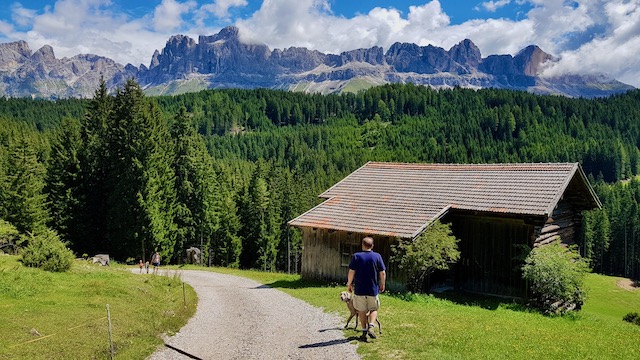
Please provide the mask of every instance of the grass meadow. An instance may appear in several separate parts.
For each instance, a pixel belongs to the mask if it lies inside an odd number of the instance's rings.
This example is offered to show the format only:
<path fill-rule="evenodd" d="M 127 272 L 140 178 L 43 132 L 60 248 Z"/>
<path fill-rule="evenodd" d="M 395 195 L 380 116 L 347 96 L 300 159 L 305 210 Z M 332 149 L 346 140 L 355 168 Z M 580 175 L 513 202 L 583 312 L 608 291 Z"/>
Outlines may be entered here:
<path fill-rule="evenodd" d="M 516 302 L 503 299 L 447 293 L 438 295 L 382 294 L 380 318 L 384 333 L 378 340 L 359 345 L 358 352 L 368 359 L 640 359 L 640 327 L 623 321 L 622 317 L 629 312 L 640 312 L 640 290 L 626 290 L 615 285 L 619 278 L 591 274 L 587 277 L 588 299 L 581 312 L 563 316 L 545 316 Z M 187 286 L 187 308 L 183 307 L 182 286 L 179 278 L 132 274 L 124 267 L 103 268 L 80 262 L 69 273 L 57 274 L 22 267 L 15 257 L 0 255 L 0 359 L 107 359 L 109 355 L 105 304 L 110 303 L 117 359 L 143 359 L 162 343 L 159 334 L 176 332 L 195 311 L 196 294 Z M 338 298 L 344 286 L 337 284 L 321 284 L 303 280 L 297 275 L 218 268 L 208 270 L 251 278 L 340 316 L 346 321 L 348 314 L 346 307 Z M 346 337 L 360 335 L 352 330 L 345 330 Z M 206 268 L 186 266 L 200 271 Z M 32 334 L 33 328 L 43 336 Z"/>
<path fill-rule="evenodd" d="M 0 255 L 0 359 L 110 359 L 109 337 L 106 304 L 110 307 L 114 348 L 117 359 L 143 359 L 163 344 L 159 334 L 172 334 L 179 330 L 195 312 L 197 297 L 191 287 L 185 286 L 187 306 L 184 306 L 182 281 L 177 277 L 132 274 L 129 268 L 121 266 L 102 267 L 78 260 L 68 273 L 50 273 L 38 269 L 22 267 L 15 256 Z"/>

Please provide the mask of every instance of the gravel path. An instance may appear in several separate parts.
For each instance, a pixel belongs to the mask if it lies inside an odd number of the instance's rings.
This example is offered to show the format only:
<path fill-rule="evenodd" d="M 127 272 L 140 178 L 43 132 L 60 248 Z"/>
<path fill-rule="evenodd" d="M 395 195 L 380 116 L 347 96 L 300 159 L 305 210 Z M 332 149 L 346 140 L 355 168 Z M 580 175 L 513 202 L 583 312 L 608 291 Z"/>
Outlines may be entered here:
<path fill-rule="evenodd" d="M 344 337 L 341 326 L 341 317 L 324 313 L 319 309 L 280 291 L 267 287 L 249 279 L 217 273 L 193 270 L 185 270 L 180 272 L 183 280 L 194 288 L 198 295 L 199 301 L 195 315 L 176 335 L 165 340 L 166 347 L 154 353 L 149 359 L 154 360 L 183 359 L 340 359 L 359 359 L 356 350 L 357 344 Z"/>

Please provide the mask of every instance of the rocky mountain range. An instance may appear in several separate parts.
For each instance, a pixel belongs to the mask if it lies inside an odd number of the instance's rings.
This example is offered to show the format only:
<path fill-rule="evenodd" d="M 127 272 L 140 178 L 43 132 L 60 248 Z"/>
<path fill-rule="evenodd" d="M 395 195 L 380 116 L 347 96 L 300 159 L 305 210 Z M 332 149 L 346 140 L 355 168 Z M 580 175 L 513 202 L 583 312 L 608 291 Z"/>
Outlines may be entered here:
<path fill-rule="evenodd" d="M 106 57 L 82 54 L 67 58 L 57 59 L 52 48 L 46 45 L 33 53 L 25 41 L 0 44 L 0 96 L 52 98 L 91 97 L 102 75 L 113 90 L 129 78 L 135 78 L 150 95 L 174 94 L 212 88 L 268 88 L 310 92 L 331 93 L 357 90 L 386 83 L 414 83 L 440 88 L 455 87 L 517 89 L 543 94 L 558 94 L 574 97 L 589 97 L 604 96 L 629 90 L 634 88 L 604 75 L 566 75 L 554 77 L 539 76 L 546 63 L 558 60 L 532 44 L 515 55 L 493 55 L 483 58 L 477 46 L 471 40 L 464 40 L 448 50 L 430 45 L 420 46 L 410 43 L 395 43 L 386 52 L 380 47 L 347 51 L 340 54 L 325 54 L 318 51 L 295 47 L 271 50 L 266 44 L 241 42 L 238 28 L 228 27 L 211 36 L 200 36 L 198 41 L 183 35 L 172 36 L 161 51 L 156 50 L 151 59 L 149 67 L 128 65 L 124 66 Z"/>

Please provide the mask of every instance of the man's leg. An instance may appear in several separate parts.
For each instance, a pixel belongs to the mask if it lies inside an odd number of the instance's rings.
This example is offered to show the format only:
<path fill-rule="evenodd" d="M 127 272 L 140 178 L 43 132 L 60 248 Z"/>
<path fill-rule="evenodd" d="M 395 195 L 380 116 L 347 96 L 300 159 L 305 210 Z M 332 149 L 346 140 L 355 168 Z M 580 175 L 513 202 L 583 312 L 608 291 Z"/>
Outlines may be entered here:
<path fill-rule="evenodd" d="M 363 331 L 365 331 L 368 329 L 368 325 L 367 312 L 365 311 L 358 311 L 358 315 Z"/>
<path fill-rule="evenodd" d="M 370 311 L 369 318 L 369 324 L 375 324 L 377 317 L 377 310 L 372 310 L 374 311 Z"/>
<path fill-rule="evenodd" d="M 379 301 L 378 297 L 374 297 L 376 298 L 370 298 L 370 303 L 367 304 L 369 311 L 367 330 L 367 334 L 373 339 L 377 338 L 374 332 L 374 325 L 377 319 L 377 314 L 379 307 Z"/>
<path fill-rule="evenodd" d="M 368 323 L 366 297 L 354 295 L 353 304 L 358 313 L 358 318 L 360 323 L 362 327 L 362 335 L 360 338 L 361 341 L 367 341 Z"/>

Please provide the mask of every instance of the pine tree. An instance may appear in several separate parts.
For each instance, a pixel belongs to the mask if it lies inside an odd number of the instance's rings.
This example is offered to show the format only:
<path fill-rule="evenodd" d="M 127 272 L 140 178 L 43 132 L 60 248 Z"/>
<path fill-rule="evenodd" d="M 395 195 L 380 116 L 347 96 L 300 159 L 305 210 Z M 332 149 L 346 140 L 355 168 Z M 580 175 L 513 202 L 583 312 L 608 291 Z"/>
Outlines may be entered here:
<path fill-rule="evenodd" d="M 265 179 L 266 169 L 266 165 L 261 159 L 257 164 L 249 184 L 248 188 L 246 188 L 241 198 L 242 209 L 241 213 L 243 226 L 242 233 L 243 244 L 241 258 L 241 266 L 244 268 L 259 268 L 265 270 L 273 270 L 273 265 L 275 265 L 275 257 L 273 253 L 275 239 L 272 231 L 272 214 L 270 206 L 269 189 Z"/>
<path fill-rule="evenodd" d="M 83 201 L 80 191 L 82 182 L 80 156 L 83 146 L 80 134 L 80 124 L 76 119 L 65 118 L 54 136 L 51 148 L 51 154 L 48 166 L 46 191 L 48 198 L 51 215 L 50 224 L 64 239 L 78 245 L 82 240 L 84 234 L 80 231 L 82 219 L 82 207 Z M 85 248 L 81 249 L 76 246 L 76 251 L 83 253 L 89 250 Z"/>
<path fill-rule="evenodd" d="M 155 250 L 161 252 L 163 258 L 172 258 L 175 246 L 174 201 L 174 175 L 171 165 L 173 157 L 173 151 L 168 130 L 156 106 L 146 100 L 139 85 L 130 79 L 114 98 L 113 127 L 109 148 L 111 162 L 107 178 L 109 191 L 107 200 L 108 208 L 107 229 L 112 253 L 121 258 L 133 256 L 140 253 L 147 254 Z"/>
<path fill-rule="evenodd" d="M 175 221 L 177 226 L 176 239 L 176 254 L 181 254 L 181 250 L 192 246 L 200 247 L 201 242 L 205 242 L 209 249 L 209 240 L 217 225 L 216 202 L 216 178 L 212 166 L 211 160 L 203 140 L 195 131 L 191 124 L 184 107 L 182 107 L 176 116 L 174 124 L 171 129 L 171 134 L 174 144 L 175 152 L 172 166 L 175 174 L 176 203 L 175 207 L 176 213 Z"/>
<path fill-rule="evenodd" d="M 107 202 L 109 191 L 107 178 L 110 171 L 118 171 L 113 168 L 113 154 L 112 147 L 114 124 L 114 99 L 108 93 L 104 79 L 101 79 L 100 84 L 89 104 L 84 120 L 81 124 L 81 139 L 83 147 L 79 155 L 81 171 L 78 195 L 80 211 L 78 223 L 74 226 L 78 227 L 80 236 L 73 244 L 77 251 L 82 250 L 82 253 L 109 252 L 109 245 L 107 235 L 107 222 L 108 206 Z"/>
<path fill-rule="evenodd" d="M 20 233 L 34 232 L 44 229 L 49 218 L 46 201 L 46 196 L 43 191 L 45 184 L 44 178 L 46 170 L 43 164 L 38 160 L 33 142 L 25 132 L 21 132 L 13 139 L 13 143 L 9 145 L 6 174 L 6 186 L 3 197 L 4 205 L 6 212 L 4 219 L 15 226 Z"/>
<path fill-rule="evenodd" d="M 218 177 L 219 188 L 219 225 L 213 235 L 211 246 L 211 250 L 212 257 L 211 262 L 215 265 L 233 267 L 237 268 L 240 264 L 240 255 L 242 251 L 242 240 L 238 234 L 241 226 L 233 191 L 232 184 L 227 171 L 220 169 Z"/>

